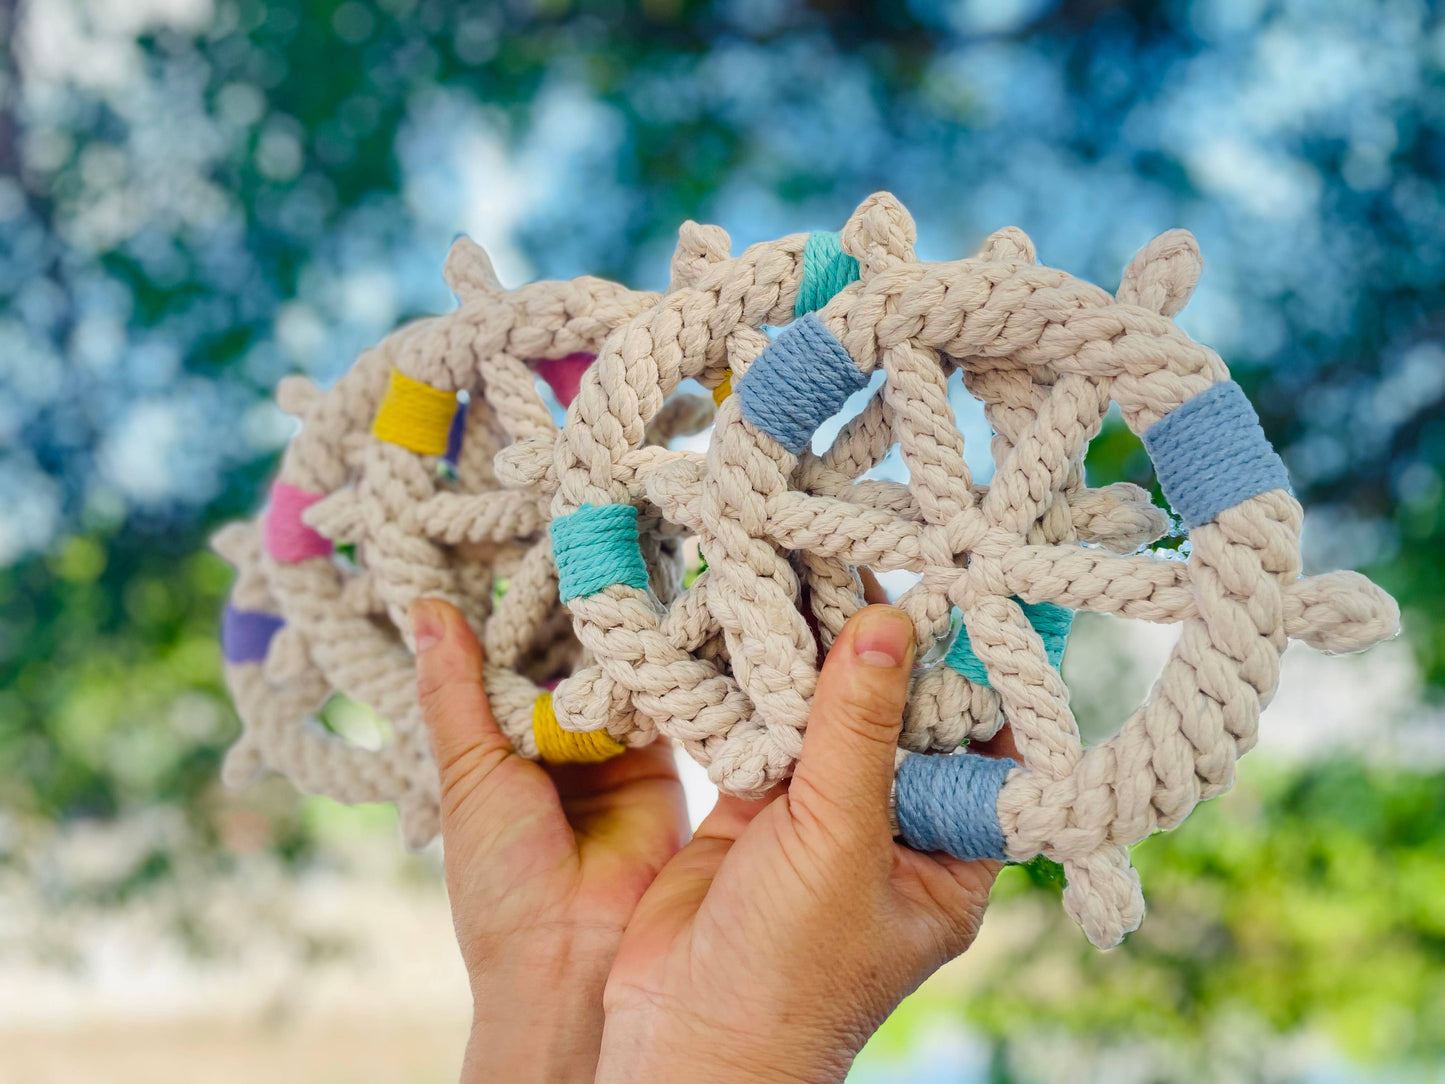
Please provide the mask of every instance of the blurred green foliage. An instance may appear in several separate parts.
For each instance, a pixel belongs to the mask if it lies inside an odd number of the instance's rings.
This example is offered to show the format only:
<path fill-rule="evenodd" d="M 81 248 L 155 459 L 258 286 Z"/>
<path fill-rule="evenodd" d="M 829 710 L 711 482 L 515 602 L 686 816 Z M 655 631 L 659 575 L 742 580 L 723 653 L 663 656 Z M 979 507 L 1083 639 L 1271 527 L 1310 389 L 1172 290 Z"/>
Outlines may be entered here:
<path fill-rule="evenodd" d="M 1129 955 L 1083 954 L 1086 982 L 1104 998 L 1053 999 L 1050 1008 L 1073 1028 L 1118 1033 L 1141 1025 L 1151 1034 L 1195 1035 L 1221 1005 L 1242 1005 L 1280 1031 L 1321 1026 L 1362 1059 L 1435 1059 L 1445 1055 L 1445 916 L 1437 896 L 1445 874 L 1445 778 L 1339 763 L 1304 773 L 1252 770 L 1232 802 L 1210 804 L 1177 831 L 1138 850 L 1140 871 L 1150 887 L 1152 920 L 1131 939 Z M 1035 998 L 1022 1005 L 1004 980 L 972 1006 L 994 1027 L 1004 1031 L 1039 1012 Z"/>
<path fill-rule="evenodd" d="M 25 868 L 56 826 L 170 810 L 185 824 L 98 893 L 118 900 L 173 876 L 175 855 L 219 871 L 237 837 L 235 800 L 217 795 L 218 757 L 236 730 L 221 688 L 214 632 L 229 573 L 202 545 L 213 526 L 253 510 L 283 434 L 264 402 L 275 379 L 298 366 L 329 379 L 398 318 L 448 304 L 438 271 L 450 234 L 477 221 L 537 275 L 607 274 L 658 286 L 676 225 L 686 217 L 723 221 L 740 241 L 838 223 L 867 191 L 891 187 L 917 215 L 925 258 L 953 258 L 1008 221 L 1033 233 L 1043 259 L 1109 286 L 1131 251 L 1158 230 L 1184 224 L 1200 235 L 1209 268 L 1186 329 L 1217 346 L 1253 396 L 1311 511 L 1315 562 L 1362 565 L 1405 603 L 1410 638 L 1430 690 L 1445 688 L 1444 500 L 1445 246 L 1444 32 L 1435 7 L 1407 2 L 1150 3 L 1143 0 L 834 3 L 830 0 L 504 0 L 219 0 L 169 6 L 0 0 L 0 503 L 0 868 Z M 1122 1040 L 1141 1032 L 1201 1043 L 1244 1010 L 1281 1033 L 1321 1027 L 1357 1057 L 1376 1062 L 1440 1057 L 1445 1004 L 1439 888 L 1445 881 L 1445 778 L 1330 763 L 1254 772 L 1252 786 L 1138 851 L 1154 915 L 1123 951 L 1097 956 L 1046 907 L 1049 930 L 955 1010 L 1002 1042 L 1046 1027 Z M 273 788 L 248 808 L 245 836 L 298 863 L 314 855 L 315 827 Z M 1152 481 L 1137 439 L 1111 424 L 1089 454 L 1092 479 Z M 1045 899 L 1057 890 L 1043 868 L 1005 877 L 1004 895 Z"/>
<path fill-rule="evenodd" d="M 943 991 L 911 1000 L 889 1026 L 887 1042 L 907 1045 L 940 1020 L 965 1020 L 996 1040 L 999 1079 L 1017 1079 L 1016 1052 L 1045 1033 L 1085 1036 L 1095 1047 L 1165 1039 L 1194 1073 L 1161 1070 L 1152 1079 L 1280 1080 L 1258 1049 L 1261 1034 L 1326 1035 L 1361 1064 L 1430 1070 L 1445 1061 L 1445 913 L 1438 901 L 1445 880 L 1445 777 L 1332 763 L 1304 773 L 1250 763 L 1229 799 L 1201 807 L 1181 828 L 1138 846 L 1133 854 L 1149 894 L 1149 918 L 1120 951 L 1099 954 L 1073 935 L 1057 904 L 1061 875 L 1042 860 L 1004 871 L 984 935 L 1005 942 L 981 958 L 970 956 L 965 998 Z M 1234 1047 L 1221 1032 L 1240 1028 Z"/>

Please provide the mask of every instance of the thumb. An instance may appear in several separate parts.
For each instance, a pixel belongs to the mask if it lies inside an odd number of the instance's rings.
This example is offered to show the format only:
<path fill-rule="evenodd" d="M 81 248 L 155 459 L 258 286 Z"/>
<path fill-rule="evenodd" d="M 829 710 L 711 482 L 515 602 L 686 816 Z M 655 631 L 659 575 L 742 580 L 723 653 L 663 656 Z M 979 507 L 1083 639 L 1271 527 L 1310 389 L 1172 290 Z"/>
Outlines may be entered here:
<path fill-rule="evenodd" d="M 828 655 L 820 675 L 798 765 L 789 792 L 790 803 L 827 820 L 831 834 L 843 833 L 850 839 L 872 836 L 888 839 L 887 802 L 894 772 L 895 753 L 908 691 L 915 640 L 913 621 L 901 609 L 873 604 L 856 613 L 845 626 Z"/>
<path fill-rule="evenodd" d="M 456 803 L 447 800 L 464 779 L 470 784 L 464 790 L 473 791 L 476 783 L 512 753 L 511 746 L 500 732 L 482 686 L 482 648 L 458 609 L 438 599 L 421 599 L 412 606 L 410 613 L 416 650 L 417 692 L 423 718 L 428 730 L 439 775 L 443 812 Z"/>

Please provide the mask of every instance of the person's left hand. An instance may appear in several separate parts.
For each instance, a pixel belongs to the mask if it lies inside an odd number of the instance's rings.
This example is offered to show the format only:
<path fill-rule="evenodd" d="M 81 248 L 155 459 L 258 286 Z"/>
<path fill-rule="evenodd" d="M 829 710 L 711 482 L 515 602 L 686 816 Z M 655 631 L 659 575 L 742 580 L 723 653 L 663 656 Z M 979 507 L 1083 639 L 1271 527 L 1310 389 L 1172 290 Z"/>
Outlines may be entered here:
<path fill-rule="evenodd" d="M 592 1081 L 602 1032 L 602 994 L 622 933 L 644 891 L 688 835 L 686 808 L 670 747 L 664 742 L 633 750 L 597 765 L 544 766 L 519 757 L 497 727 L 482 686 L 482 651 L 459 611 L 438 600 L 421 600 L 411 611 L 417 649 L 418 691 L 440 775 L 444 862 L 456 933 L 472 987 L 475 1015 L 462 1080 Z"/>
<path fill-rule="evenodd" d="M 843 1081 L 858 1050 L 904 997 L 937 968 L 964 951 L 975 940 L 1000 863 L 921 853 L 894 841 L 887 812 L 914 651 L 915 624 L 902 610 L 872 605 L 849 619 L 822 666 L 794 776 L 761 800 L 721 797 L 692 840 L 666 865 L 641 901 L 623 939 L 605 990 L 606 1023 L 597 1082 L 687 1081 L 691 1084 L 823 1084 Z M 971 751 L 1016 754 L 1007 730 Z"/>

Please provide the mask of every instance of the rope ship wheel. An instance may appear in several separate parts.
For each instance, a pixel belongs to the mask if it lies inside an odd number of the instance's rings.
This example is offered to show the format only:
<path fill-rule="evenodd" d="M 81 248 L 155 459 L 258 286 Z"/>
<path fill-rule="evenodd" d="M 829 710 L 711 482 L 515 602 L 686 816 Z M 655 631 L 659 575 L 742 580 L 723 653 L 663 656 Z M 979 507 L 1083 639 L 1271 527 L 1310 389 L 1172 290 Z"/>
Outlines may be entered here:
<path fill-rule="evenodd" d="M 831 342 L 863 374 L 881 366 L 895 431 L 920 511 L 916 557 L 899 558 L 907 543 L 849 555 L 885 567 L 910 567 L 924 578 L 902 601 L 927 639 L 944 600 L 962 612 L 965 632 L 950 650 L 949 669 L 992 690 L 1021 750 L 1021 766 L 970 755 L 902 758 L 895 784 L 895 819 L 905 839 L 921 848 L 1019 861 L 1044 853 L 1065 867 L 1065 907 L 1097 946 L 1114 945 L 1143 919 L 1142 895 L 1126 847 L 1181 822 L 1197 803 L 1230 788 L 1236 759 L 1254 745 L 1260 711 L 1276 691 L 1280 655 L 1292 636 L 1331 652 L 1360 650 L 1395 632 L 1399 613 L 1392 599 L 1359 575 L 1343 571 L 1302 580 L 1299 545 L 1302 511 L 1248 401 L 1217 355 L 1189 339 L 1169 319 L 1186 302 L 1201 268 L 1191 237 L 1177 233 L 1158 238 L 1131 262 L 1118 297 L 1026 259 L 1032 246 L 999 244 L 981 260 L 929 266 L 902 263 L 855 294 L 843 294 L 818 314 Z M 1144 704 L 1106 741 L 1084 749 L 1055 663 L 1061 610 L 1087 609 L 1182 625 L 1179 641 Z M 1074 531 L 1047 527 L 1078 521 L 1082 457 L 1112 401 L 1145 444 L 1167 499 L 1189 532 L 1188 562 L 1082 546 Z M 1020 367 L 1041 390 L 1033 417 L 1015 431 L 986 494 L 972 490 L 956 431 L 941 429 L 946 359 L 958 359 L 971 389 Z M 902 206 L 879 196 L 881 211 L 907 223 Z"/>
<path fill-rule="evenodd" d="M 245 730 L 228 757 L 226 779 L 239 784 L 266 766 L 290 777 L 306 790 L 346 801 L 396 801 L 408 845 L 423 846 L 439 827 L 436 775 L 417 703 L 407 607 L 422 595 L 445 598 L 459 607 L 486 642 L 499 722 L 523 751 L 538 755 L 531 728 L 538 685 L 575 664 L 581 652 L 556 597 L 545 530 L 545 501 L 530 489 L 509 488 L 494 468 L 498 453 L 556 440 L 557 427 L 535 381 L 539 374 L 566 397 L 605 334 L 622 319 L 656 302 L 658 297 L 589 278 L 502 290 L 482 249 L 462 239 L 448 257 L 447 278 L 462 303 L 452 313 L 415 322 L 389 335 L 326 392 L 296 376 L 282 382 L 277 401 L 302 424 L 285 453 L 260 526 L 227 528 L 215 545 L 241 572 L 222 629 L 227 672 Z M 322 730 L 314 711 L 334 692 L 366 706 L 391 726 L 391 740 L 380 750 L 360 749 Z M 527 689 L 525 722 L 505 705 Z M 696 409 L 672 412 L 675 424 L 697 423 Z"/>
<path fill-rule="evenodd" d="M 718 678 L 734 681 L 753 709 L 716 733 L 711 775 L 725 790 L 755 794 L 792 767 L 817 673 L 817 646 L 799 606 L 805 584 L 813 592 L 836 585 L 834 621 L 862 603 L 836 572 L 841 568 L 907 569 L 922 578 L 898 603 L 913 617 L 924 652 L 947 634 L 955 607 L 964 623 L 944 662 L 916 679 L 897 772 L 892 803 L 900 837 L 917 848 L 1020 862 L 1042 853 L 1065 867 L 1065 908 L 1097 946 L 1113 945 L 1141 922 L 1144 902 L 1126 847 L 1181 822 L 1198 802 L 1226 791 L 1278 681 L 1279 657 L 1291 637 L 1331 652 L 1360 650 L 1393 633 L 1399 618 L 1394 601 L 1359 575 L 1343 571 L 1302 580 L 1298 545 L 1302 512 L 1247 400 L 1217 355 L 1191 340 L 1169 320 L 1188 299 L 1201 266 L 1192 238 L 1178 231 L 1156 239 L 1131 263 L 1117 297 L 1034 262 L 1031 243 L 1015 229 L 995 234 L 979 259 L 925 265 L 912 258 L 913 222 L 892 196 L 868 199 L 843 230 L 843 246 L 860 261 L 860 279 L 768 343 L 748 340 L 732 359 L 734 394 L 722 402 L 705 465 L 684 460 L 654 474 L 648 494 L 663 512 L 697 532 L 709 564 L 708 608 L 724 633 L 727 665 Z M 1182 625 L 1180 640 L 1144 703 L 1108 741 L 1084 748 L 1056 665 L 1071 614 L 1077 608 Z M 1112 401 L 1145 443 L 1168 499 L 1190 533 L 1188 562 L 1130 552 L 1159 534 L 1165 521 L 1135 486 L 1085 487 L 1082 458 Z M 990 413 L 998 468 L 989 487 L 973 485 L 948 403 L 946 381 L 954 367 Z M 881 369 L 883 388 L 821 457 L 809 452 L 813 434 Z M 1023 763 L 954 752 L 965 739 L 989 736 L 1007 722 Z M 896 444 L 911 475 L 905 486 L 858 479 Z M 658 336 L 623 352 L 632 370 L 644 370 L 674 346 Z M 651 691 L 663 701 L 679 688 L 675 673 L 654 673 Z M 572 604 L 581 629 L 592 617 Z"/>
<path fill-rule="evenodd" d="M 456 322 L 409 344 L 396 357 L 391 378 L 394 409 L 379 409 L 358 484 L 318 506 L 316 522 L 324 532 L 352 540 L 368 556 L 389 619 L 409 646 L 407 611 L 422 596 L 448 600 L 466 615 L 486 647 L 486 684 L 499 727 L 523 756 L 555 760 L 596 760 L 622 749 L 561 731 L 551 714 L 549 686 L 584 661 L 559 600 L 546 523 L 545 478 L 528 475 L 529 465 L 546 460 L 559 430 L 535 382 L 541 375 L 566 402 L 602 339 L 621 321 L 656 303 L 658 297 L 589 277 L 502 290 L 483 251 L 469 242 L 459 242 L 448 261 L 447 276 L 462 301 Z M 436 454 L 445 442 L 444 422 L 460 391 L 468 391 L 468 438 L 463 442 L 454 485 L 436 470 Z M 678 547 L 651 533 L 647 537 L 649 580 L 664 598 L 681 575 Z M 675 426 L 701 425 L 695 410 L 680 409 L 669 416 Z M 500 439 L 471 441 L 473 418 L 483 434 L 496 432 Z"/>
<path fill-rule="evenodd" d="M 367 426 L 384 392 L 392 342 L 366 352 L 332 389 L 324 394 L 305 378 L 283 379 L 276 396 L 281 409 L 302 421 L 302 431 L 284 454 L 281 472 L 271 490 L 269 508 L 257 522 L 224 527 L 213 540 L 213 546 L 239 573 L 221 625 L 225 674 L 243 724 L 243 733 L 227 755 L 222 775 L 231 785 L 242 785 L 265 767 L 288 777 L 303 790 L 349 802 L 396 802 L 404 810 L 404 822 L 418 840 L 423 833 L 429 796 L 424 735 L 397 727 L 391 748 L 363 749 L 328 731 L 317 719 L 322 707 L 338 691 L 394 723 L 405 718 L 411 694 L 405 650 L 381 623 L 382 609 L 359 553 L 355 562 L 336 555 L 334 545 L 305 522 L 309 509 L 350 481 L 359 470 Z"/>
<path fill-rule="evenodd" d="M 1065 907 L 1096 945 L 1113 945 L 1142 920 L 1143 898 L 1126 849 L 1229 787 L 1278 680 L 1279 656 L 1292 637 L 1332 652 L 1361 650 L 1394 632 L 1399 612 L 1389 596 L 1350 571 L 1300 578 L 1300 508 L 1248 402 L 1219 358 L 1173 325 L 1201 272 L 1197 246 L 1182 230 L 1157 237 L 1132 260 L 1116 296 L 1037 263 L 1026 235 L 999 230 L 974 260 L 919 263 L 912 219 L 891 195 L 867 199 L 837 234 L 797 234 L 732 254 L 723 230 L 685 223 L 663 296 L 587 278 L 502 290 L 482 250 L 460 241 L 446 267 L 461 308 L 394 332 L 324 395 L 306 382 L 284 381 L 278 399 L 303 425 L 285 456 L 264 524 L 230 528 L 216 545 L 241 571 L 226 623 L 227 672 L 247 729 L 227 763 L 228 780 L 270 765 L 309 789 L 348 800 L 396 800 L 408 842 L 422 844 L 437 831 L 436 782 L 416 703 L 406 610 L 417 597 L 444 597 L 461 609 L 487 646 L 487 685 L 500 726 L 522 755 L 552 761 L 599 760 L 664 736 L 680 742 L 726 793 L 762 795 L 792 772 L 824 651 L 864 600 L 858 568 L 911 571 L 920 579 L 898 602 L 915 623 L 920 658 L 943 658 L 916 671 L 902 729 L 891 811 L 899 837 L 915 848 L 1020 862 L 1042 853 L 1065 867 Z M 1057 667 L 1073 613 L 1081 609 L 1182 626 L 1179 640 L 1147 699 L 1109 740 L 1084 747 Z M 1187 562 L 1140 550 L 1167 530 L 1169 519 L 1136 485 L 1087 486 L 1083 459 L 1112 402 L 1143 441 L 1171 505 L 1190 533 Z M 383 750 L 356 750 L 318 731 L 308 714 L 334 689 L 366 704 L 392 723 L 395 739 Z M 946 389 L 956 370 L 991 422 L 996 473 L 987 487 L 971 480 Z M 815 432 L 880 372 L 881 384 L 825 451 L 812 451 Z M 1010 725 L 1020 763 L 959 750 Z M 683 589 L 680 542 L 695 535 L 709 567 Z M 699 430 L 711 417 L 716 424 L 706 454 L 668 450 L 670 437 Z M 560 431 L 535 386 L 540 373 L 570 404 Z M 910 472 L 906 484 L 867 476 L 895 448 Z M 714 404 L 675 393 L 688 377 L 713 390 Z"/>

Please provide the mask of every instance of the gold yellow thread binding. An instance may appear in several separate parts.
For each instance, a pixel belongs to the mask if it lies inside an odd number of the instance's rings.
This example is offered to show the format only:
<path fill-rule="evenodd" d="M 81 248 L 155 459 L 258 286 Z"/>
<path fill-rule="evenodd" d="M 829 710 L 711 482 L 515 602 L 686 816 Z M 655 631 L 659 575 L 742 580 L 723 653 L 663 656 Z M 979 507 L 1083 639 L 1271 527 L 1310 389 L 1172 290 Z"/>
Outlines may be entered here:
<path fill-rule="evenodd" d="M 551 692 L 544 692 L 534 701 L 533 718 L 533 732 L 540 759 L 550 763 L 599 763 L 625 751 L 626 746 L 616 741 L 604 730 L 585 732 L 575 732 L 564 730 L 557 721 L 553 710 Z"/>
<path fill-rule="evenodd" d="M 388 388 L 371 428 L 373 435 L 382 440 L 397 444 L 419 454 L 442 455 L 447 451 L 449 431 L 458 405 L 455 393 L 442 391 L 407 376 L 398 369 L 392 368 Z"/>

